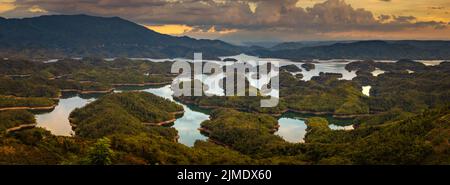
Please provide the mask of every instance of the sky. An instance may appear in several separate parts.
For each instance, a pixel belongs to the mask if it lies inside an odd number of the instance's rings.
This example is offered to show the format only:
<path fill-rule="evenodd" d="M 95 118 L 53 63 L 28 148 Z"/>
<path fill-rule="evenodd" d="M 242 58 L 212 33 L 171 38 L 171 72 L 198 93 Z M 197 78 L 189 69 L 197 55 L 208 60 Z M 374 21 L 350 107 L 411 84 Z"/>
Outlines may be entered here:
<path fill-rule="evenodd" d="M 185 35 L 197 38 L 220 39 L 234 43 L 253 42 L 306 41 L 321 40 L 361 40 L 374 39 L 397 40 L 404 39 L 427 40 L 450 40 L 450 0 L 0 0 L 0 16 L 8 18 L 19 18 L 53 14 L 85 14 L 103 16 L 118 16 L 140 24 L 161 33 L 179 36 Z"/>

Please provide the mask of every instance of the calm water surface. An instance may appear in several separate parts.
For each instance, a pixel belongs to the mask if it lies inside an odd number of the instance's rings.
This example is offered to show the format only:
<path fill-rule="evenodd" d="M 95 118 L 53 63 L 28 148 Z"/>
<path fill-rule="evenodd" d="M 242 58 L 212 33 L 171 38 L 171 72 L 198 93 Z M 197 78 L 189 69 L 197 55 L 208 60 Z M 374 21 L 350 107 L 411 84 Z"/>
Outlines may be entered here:
<path fill-rule="evenodd" d="M 49 113 L 45 113 L 36 115 L 37 126 L 44 128 L 50 131 L 55 135 L 64 136 L 70 136 L 74 133 L 68 119 L 70 114 L 74 109 L 83 107 L 84 106 L 95 99 L 94 98 L 90 99 L 84 99 L 78 96 L 64 99 L 60 99 L 59 103 L 54 110 Z"/>
<path fill-rule="evenodd" d="M 274 134 L 281 136 L 285 140 L 292 143 L 300 143 L 304 142 L 304 138 L 306 133 L 307 126 L 305 120 L 309 117 L 313 117 L 313 115 L 309 115 L 293 113 L 287 113 L 278 120 L 280 127 L 278 131 Z M 326 118 L 328 120 L 330 129 L 335 130 L 353 130 L 352 120 L 347 119 L 343 120 L 335 119 L 328 115 Z"/>
<path fill-rule="evenodd" d="M 62 98 L 59 102 L 58 106 L 52 111 L 48 113 L 36 114 L 38 126 L 47 129 L 56 135 L 65 136 L 70 136 L 74 134 L 68 120 L 69 114 L 76 108 L 80 108 L 95 100 L 95 97 L 81 97 L 77 95 L 70 97 Z M 188 106 L 177 102 L 183 106 L 185 111 L 184 115 L 176 121 L 173 127 L 177 129 L 180 137 L 179 142 L 188 146 L 192 146 L 196 140 L 206 140 L 207 138 L 198 132 L 201 122 L 209 119 L 208 112 L 197 108 Z M 279 120 L 280 127 L 276 134 L 282 137 L 287 141 L 295 143 L 302 142 L 306 133 L 306 125 L 303 116 L 294 116 L 290 115 L 281 117 Z M 355 72 L 350 72 L 345 69 L 345 65 L 350 62 L 330 61 L 317 61 L 315 70 L 307 71 L 302 68 L 303 80 L 308 80 L 322 72 L 340 73 L 344 75 L 342 79 L 350 80 L 356 76 Z M 223 94 L 223 90 L 218 85 L 219 80 L 224 76 L 222 74 L 217 76 L 197 76 L 196 78 L 201 80 L 211 87 L 209 93 L 218 95 Z M 173 92 L 169 85 L 162 87 L 149 87 L 139 89 L 168 99 L 173 100 L 172 96 Z M 349 120 L 341 122 L 330 121 L 330 128 L 336 130 L 351 130 L 353 128 Z M 260 58 L 244 55 L 239 55 L 229 58 L 235 58 L 240 61 L 253 60 L 257 61 Z M 277 59 L 272 60 L 279 60 L 282 65 L 294 64 L 300 67 L 302 63 L 297 63 L 286 60 Z M 370 95 L 370 86 L 363 86 L 363 93 L 368 96 Z M 257 87 L 262 86 L 250 78 L 250 83 Z M 421 61 L 428 65 L 433 65 L 438 62 Z M 376 70 L 374 73 L 375 76 L 384 72 Z M 123 89 L 116 92 L 124 91 Z"/>

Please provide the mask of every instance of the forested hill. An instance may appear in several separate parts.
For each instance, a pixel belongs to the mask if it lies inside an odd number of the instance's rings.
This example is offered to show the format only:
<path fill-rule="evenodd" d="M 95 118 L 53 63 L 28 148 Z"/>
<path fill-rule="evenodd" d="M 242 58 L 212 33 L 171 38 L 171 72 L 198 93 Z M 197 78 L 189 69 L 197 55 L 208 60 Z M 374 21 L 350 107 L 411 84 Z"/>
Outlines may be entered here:
<path fill-rule="evenodd" d="M 407 59 L 450 59 L 450 41 L 380 41 L 374 40 L 372 41 L 359 41 L 349 42 L 347 41 L 335 43 L 317 43 L 316 45 L 308 44 L 306 46 L 303 42 L 293 43 L 283 43 L 269 49 L 252 51 L 251 54 L 266 57 L 294 59 L 386 59 L 390 60 Z"/>
<path fill-rule="evenodd" d="M 222 56 L 238 54 L 243 50 L 240 47 L 231 45 L 219 40 L 199 40 L 187 37 L 176 37 L 162 34 L 155 32 L 135 23 L 116 17 L 99 17 L 84 15 L 53 15 L 30 18 L 18 19 L 0 19 L 0 54 L 5 55 L 15 53 L 22 55 L 34 57 L 54 55 L 77 57 L 90 56 L 94 55 L 104 57 L 116 57 L 120 56 L 137 57 L 169 58 L 180 57 L 188 57 L 192 56 L 194 52 L 202 52 L 208 57 Z"/>
<path fill-rule="evenodd" d="M 264 57 L 300 60 L 311 59 L 430 59 L 450 59 L 450 41 L 338 41 L 316 42 L 294 42 L 284 43 L 270 48 L 237 46 L 218 40 L 196 39 L 188 37 L 178 37 L 157 33 L 143 26 L 118 17 L 100 17 L 85 15 L 51 15 L 30 18 L 12 19 L 0 18 L 0 57 L 7 58 L 13 57 L 32 58 L 48 58 L 81 57 L 93 56 L 98 57 L 133 57 L 138 58 L 142 57 L 155 58 L 192 58 L 194 52 L 202 52 L 205 59 L 216 59 L 220 56 L 228 56 L 243 53 Z"/>

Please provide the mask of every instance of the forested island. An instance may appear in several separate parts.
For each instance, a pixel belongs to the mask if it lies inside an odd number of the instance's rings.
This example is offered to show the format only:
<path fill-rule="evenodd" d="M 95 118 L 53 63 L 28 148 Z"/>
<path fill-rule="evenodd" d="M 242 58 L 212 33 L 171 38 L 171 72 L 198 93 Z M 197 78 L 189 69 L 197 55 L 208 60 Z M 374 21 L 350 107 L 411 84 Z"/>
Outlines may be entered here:
<path fill-rule="evenodd" d="M 65 59 L 49 63 L 26 60 L 0 60 L 0 164 L 139 164 L 143 165 L 182 164 L 308 164 L 450 164 L 450 105 L 450 62 L 444 62 L 434 66 L 427 66 L 411 60 L 403 60 L 393 63 L 384 63 L 373 61 L 358 61 L 347 64 L 346 70 L 356 71 L 356 77 L 351 80 L 341 79 L 342 74 L 323 72 L 307 81 L 295 73 L 304 70 L 295 66 L 283 67 L 280 73 L 280 105 L 274 108 L 259 108 L 259 102 L 264 96 L 247 97 L 225 96 L 173 97 L 178 101 L 195 107 L 210 109 L 210 119 L 202 122 L 199 131 L 207 137 L 207 141 L 197 140 L 192 148 L 177 142 L 178 131 L 171 126 L 185 110 L 180 104 L 147 92 L 134 91 L 116 92 L 118 87 L 170 84 L 175 77 L 170 71 L 172 61 L 160 62 L 122 58 L 107 60 L 97 58 Z M 75 134 L 71 137 L 54 135 L 45 129 L 35 127 L 36 121 L 33 114 L 40 108 L 51 108 L 57 105 L 60 97 L 70 91 L 81 94 L 88 93 L 99 94 L 99 98 L 83 107 L 73 110 L 69 117 Z M 310 115 L 306 120 L 307 132 L 303 142 L 292 143 L 275 134 L 279 128 L 278 117 L 289 112 L 294 112 Z M 354 130 L 331 130 L 325 115 L 352 119 Z M 371 85 L 370 96 L 361 93 L 362 86 Z M 386 72 L 377 76 L 371 74 L 376 69 Z M 248 86 L 245 91 L 259 90 Z"/>
<path fill-rule="evenodd" d="M 172 62 L 153 63 L 141 61 L 140 62 L 127 59 L 118 59 L 111 63 L 101 59 L 91 58 L 86 58 L 82 60 L 70 59 L 65 59 L 54 63 L 34 62 L 26 60 L 2 60 L 0 63 L 0 109 L 17 108 L 30 109 L 50 109 L 57 103 L 57 99 L 65 92 L 74 92 L 82 94 L 106 94 L 110 93 L 118 86 L 140 86 L 170 84 L 174 77 L 170 72 L 170 67 Z"/>

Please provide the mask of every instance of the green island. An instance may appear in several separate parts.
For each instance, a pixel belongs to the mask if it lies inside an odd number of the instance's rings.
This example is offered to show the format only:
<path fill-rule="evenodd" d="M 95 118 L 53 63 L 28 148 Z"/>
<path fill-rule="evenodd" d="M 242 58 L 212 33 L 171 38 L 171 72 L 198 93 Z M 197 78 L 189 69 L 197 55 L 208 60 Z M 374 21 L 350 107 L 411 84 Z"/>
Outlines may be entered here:
<path fill-rule="evenodd" d="M 211 108 L 210 119 L 201 123 L 200 131 L 208 140 L 197 140 L 192 148 L 177 142 L 178 131 L 171 126 L 184 109 L 181 105 L 147 92 L 128 91 L 115 94 L 109 90 L 121 86 L 139 86 L 149 84 L 166 84 L 176 77 L 170 73 L 171 62 L 155 62 L 120 58 L 110 61 L 93 58 L 67 59 L 52 63 L 35 62 L 26 60 L 7 60 L 0 63 L 0 164 L 139 164 L 143 165 L 176 164 L 348 164 L 450 164 L 450 146 L 448 142 L 450 134 L 450 66 L 448 61 L 434 66 L 425 66 L 405 60 L 387 64 L 370 61 L 353 62 L 347 65 L 347 70 L 356 71 L 357 76 L 352 80 L 341 80 L 342 74 L 321 73 L 307 81 L 289 72 L 292 66 L 280 71 L 280 105 L 274 108 L 260 108 L 260 100 L 264 98 L 257 89 L 257 97 L 221 96 L 173 97 L 178 101 L 200 108 Z M 41 108 L 53 109 L 61 94 L 72 90 L 77 93 L 88 92 L 102 92 L 100 98 L 72 112 L 69 117 L 75 133 L 72 137 L 54 135 L 42 128 L 35 128 L 36 121 L 31 111 Z M 276 118 L 287 112 L 309 114 L 305 122 L 307 126 L 304 143 L 289 143 L 275 133 L 280 125 Z M 332 130 L 326 116 L 352 118 L 353 130 Z M 371 85 L 370 97 L 361 93 L 364 85 Z M 370 74 L 376 69 L 383 69 L 386 73 L 376 76 Z M 256 88 L 246 87 L 246 94 Z"/>
<path fill-rule="evenodd" d="M 288 72 L 300 72 L 303 70 L 301 69 L 296 65 L 290 64 L 292 65 L 288 65 L 280 67 L 280 70 L 284 70 Z"/>
<path fill-rule="evenodd" d="M 213 116 L 211 121 L 207 121 L 202 124 L 208 131 L 208 135 L 219 143 L 230 147 L 252 157 L 263 163 L 288 164 L 448 164 L 450 160 L 448 156 L 449 148 L 448 140 L 450 136 L 449 129 L 450 108 L 447 106 L 434 109 L 400 120 L 386 121 L 381 125 L 366 124 L 366 126 L 350 131 L 338 130 L 334 131 L 329 128 L 327 120 L 319 117 L 312 117 L 307 120 L 307 133 L 304 144 L 300 143 L 296 144 L 288 143 L 277 136 L 273 135 L 268 132 L 273 126 L 273 120 L 240 112 L 223 110 L 218 112 Z M 243 126 L 241 120 L 246 120 Z"/>
<path fill-rule="evenodd" d="M 33 114 L 27 111 L 23 110 L 10 110 L 6 111 L 1 111 L 0 114 L 0 135 L 10 132 L 19 130 L 27 128 L 31 128 L 35 126 L 36 125 L 36 121 Z"/>
<path fill-rule="evenodd" d="M 259 90 L 250 86 L 248 81 L 249 80 L 245 79 L 246 82 L 245 89 L 239 90 L 246 95 L 250 95 L 250 92 L 254 92 L 257 96 L 239 96 L 235 95 L 231 96 L 219 96 L 215 95 L 209 96 L 179 96 L 173 97 L 177 100 L 186 104 L 194 105 L 204 109 L 208 109 L 227 108 L 250 112 L 272 114 L 270 115 L 279 116 L 285 112 L 286 108 L 283 103 L 278 106 L 271 108 L 265 108 L 260 106 L 260 101 L 263 99 L 268 99 L 271 97 L 263 96 Z M 226 78 L 221 79 L 219 83 L 220 87 L 226 92 L 227 85 Z M 239 93 L 236 86 L 236 83 L 234 83 L 234 90 L 236 94 Z M 195 90 L 202 93 L 203 89 L 193 89 L 192 94 Z M 235 77 L 235 82 L 240 78 Z M 195 82 L 191 79 L 191 83 Z M 203 94 L 207 94 L 204 91 Z"/>
<path fill-rule="evenodd" d="M 0 165 L 321 165 L 450 165 L 450 5 L 448 0 L 418 1 L 368 0 L 348 3 L 344 0 L 271 0 L 220 0 L 74 1 L 0 0 Z M 356 173 L 337 169 L 320 171 L 308 170 L 312 175 L 294 170 L 281 174 L 267 167 L 256 170 L 225 167 L 229 183 L 256 182 L 262 184 L 285 179 L 300 183 L 310 180 L 316 182 L 325 179 L 349 182 L 382 181 L 387 176 L 400 178 L 402 182 L 431 174 L 427 182 L 444 177 L 446 172 L 395 167 L 392 172 L 376 169 L 372 172 L 358 169 Z M 1 177 L 8 180 L 64 178 L 65 182 L 79 180 L 90 183 L 97 176 L 101 182 L 108 180 L 129 182 L 139 179 L 139 174 L 132 170 L 130 174 L 111 171 L 91 173 L 89 181 L 83 179 L 83 175 L 70 172 L 60 176 L 32 167 L 29 172 L 9 169 Z M 175 174 L 145 173 L 143 178 L 151 183 L 161 177 L 164 182 L 199 183 L 204 175 L 209 183 L 226 182 L 217 172 L 200 168 L 184 169 L 184 178 L 174 178 Z M 272 77 L 258 72 L 269 61 L 268 72 L 280 63 L 278 76 Z M 192 96 L 178 96 L 177 87 L 185 87 L 190 83 Z M 261 101 L 272 98 L 280 101 L 276 107 L 262 107 Z M 11 177 L 10 172 L 18 172 L 19 178 Z M 207 68 L 198 75 L 198 67 Z M 239 87 L 237 82 L 245 82 L 245 87 Z M 201 84 L 204 88 L 199 89 L 192 84 Z M 192 72 L 187 78 L 180 74 Z M 157 172 L 168 172 L 156 167 Z M 252 177 L 245 178 L 248 171 Z M 365 180 L 357 181 L 356 176 Z M 280 88 L 272 91 L 279 84 Z"/>
<path fill-rule="evenodd" d="M 18 97 L 6 96 L 0 95 L 0 110 L 18 110 L 22 109 L 27 110 L 49 110 L 54 108 L 57 101 L 57 100 L 41 97 Z"/>
<path fill-rule="evenodd" d="M 260 100 L 269 98 L 262 96 L 258 91 L 258 96 L 197 96 L 195 97 L 191 96 L 187 97 L 185 96 L 177 97 L 177 99 L 185 103 L 193 104 L 203 108 L 231 108 L 249 112 L 266 113 L 278 116 L 289 111 L 307 114 L 311 114 L 324 115 L 329 114 L 344 118 L 349 117 L 354 117 L 370 113 L 367 99 L 362 93 L 357 83 L 343 80 L 338 80 L 339 75 L 327 73 L 320 73 L 320 76 L 314 77 L 309 81 L 305 82 L 285 71 L 280 71 L 280 102 L 278 106 L 273 108 L 260 108 Z M 246 94 L 253 89 L 246 84 Z"/>
<path fill-rule="evenodd" d="M 175 103 L 150 93 L 140 92 L 127 92 L 125 93 L 118 93 L 106 95 L 86 106 L 80 109 L 75 109 L 71 114 L 69 118 L 73 127 L 75 127 L 76 134 L 83 137 L 89 137 L 96 138 L 105 136 L 114 133 L 135 134 L 146 126 L 144 125 L 161 126 L 173 123 L 176 119 L 176 115 L 183 114 L 183 107 Z"/>
<path fill-rule="evenodd" d="M 141 60 L 132 60 L 124 58 L 118 58 L 112 61 L 108 61 L 101 59 L 88 57 L 79 60 L 71 59 L 62 59 L 57 62 L 48 63 L 40 62 L 35 62 L 22 59 L 13 60 L 11 59 L 0 61 L 0 110 L 7 110 L 12 109 L 45 110 L 52 109 L 56 104 L 62 93 L 74 92 L 80 94 L 107 94 L 113 92 L 115 87 L 128 86 L 135 86 L 158 85 L 170 84 L 174 76 L 170 73 L 170 69 L 172 62 L 153 62 Z"/>
<path fill-rule="evenodd" d="M 315 69 L 315 65 L 313 63 L 309 62 L 308 62 L 306 63 L 305 63 L 301 65 L 305 70 L 309 71 Z"/>

